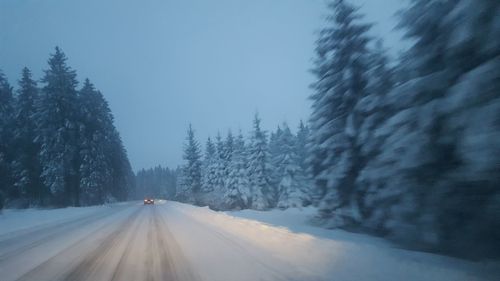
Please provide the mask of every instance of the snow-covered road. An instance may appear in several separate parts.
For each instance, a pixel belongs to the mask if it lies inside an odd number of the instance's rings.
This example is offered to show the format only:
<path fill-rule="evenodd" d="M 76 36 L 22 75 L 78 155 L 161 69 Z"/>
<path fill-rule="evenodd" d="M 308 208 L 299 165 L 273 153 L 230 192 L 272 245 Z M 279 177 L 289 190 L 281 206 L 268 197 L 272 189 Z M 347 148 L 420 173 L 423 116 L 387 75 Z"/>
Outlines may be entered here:
<path fill-rule="evenodd" d="M 144 206 L 136 202 L 108 206 L 46 210 L 9 211 L 0 216 L 0 280 L 73 280 L 184 280 L 242 281 L 251 280 L 430 280 L 488 280 L 492 276 L 491 265 L 484 265 L 438 256 L 395 249 L 378 240 L 349 234 L 334 239 L 298 232 L 249 219 L 240 218 L 211 210 L 173 202 L 160 201 L 155 206 Z"/>

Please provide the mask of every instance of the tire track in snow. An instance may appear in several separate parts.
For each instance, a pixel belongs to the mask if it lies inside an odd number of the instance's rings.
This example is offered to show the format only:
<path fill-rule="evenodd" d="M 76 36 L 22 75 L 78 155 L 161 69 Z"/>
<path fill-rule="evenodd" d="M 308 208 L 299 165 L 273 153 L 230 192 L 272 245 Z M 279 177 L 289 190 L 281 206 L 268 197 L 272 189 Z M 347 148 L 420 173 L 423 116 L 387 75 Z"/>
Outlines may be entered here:
<path fill-rule="evenodd" d="M 159 210 L 155 208 L 154 211 L 154 221 L 157 237 L 157 248 L 159 251 L 159 264 L 162 269 L 162 280 L 196 281 L 201 279 L 195 273 L 184 256 L 179 245 L 170 231 Z"/>
<path fill-rule="evenodd" d="M 4 261 L 20 255 L 31 249 L 36 247 L 51 240 L 57 239 L 60 236 L 67 235 L 67 232 L 81 228 L 112 215 L 120 211 L 124 210 L 124 208 L 117 208 L 115 209 L 111 209 L 110 212 L 102 213 L 94 213 L 89 216 L 87 216 L 70 221 L 64 221 L 59 223 L 47 225 L 40 228 L 36 228 L 31 231 L 27 232 L 23 229 L 23 233 L 0 241 L 0 264 Z M 10 236 L 15 235 L 15 233 L 9 233 L 2 236 Z"/>
<path fill-rule="evenodd" d="M 123 274 L 123 272 L 126 272 L 126 268 L 125 261 L 130 257 L 130 253 L 132 248 L 130 246 L 137 236 L 137 234 L 141 226 L 139 219 L 136 219 L 137 223 L 136 222 L 136 227 L 133 228 L 133 231 L 128 239 L 127 239 L 125 248 L 117 264 L 116 264 L 115 268 L 111 277 L 111 281 L 119 281 L 124 279 Z"/>
<path fill-rule="evenodd" d="M 155 243 L 157 247 L 158 251 L 158 258 L 159 256 L 158 264 L 161 269 L 161 276 L 162 280 L 180 280 L 177 275 L 175 271 L 175 267 L 172 261 L 173 256 L 166 252 L 168 251 L 167 246 L 163 238 L 168 235 L 161 230 L 159 223 L 159 216 L 157 212 L 156 207 L 153 212 L 153 221 L 155 232 L 154 230 L 155 236 Z M 170 235 L 171 242 L 172 240 Z"/>
<path fill-rule="evenodd" d="M 147 244 L 146 253 L 148 253 L 146 257 L 146 259 L 144 259 L 144 264 L 146 271 L 146 276 L 145 280 L 150 281 L 154 280 L 153 275 L 152 269 L 153 263 L 153 250 L 154 248 L 152 244 L 153 242 L 152 235 L 153 237 L 152 226 L 151 228 L 152 223 L 151 208 L 148 208 L 148 212 L 149 216 L 148 215 L 147 230 Z"/>
<path fill-rule="evenodd" d="M 116 224 L 103 222 L 100 223 L 105 223 L 102 228 L 94 232 L 91 232 L 64 248 L 55 255 L 47 259 L 25 273 L 16 280 L 19 281 L 35 280 L 39 281 L 44 280 L 50 281 L 55 280 L 63 280 L 68 271 L 79 264 L 82 258 L 81 254 L 87 251 L 92 251 L 91 249 L 95 248 L 95 243 L 105 239 L 116 232 Z M 129 218 L 137 212 L 136 210 L 130 214 L 128 214 L 124 217 L 119 219 L 122 224 L 126 223 Z"/>
<path fill-rule="evenodd" d="M 108 253 L 117 246 L 117 245 L 125 236 L 127 234 L 128 230 L 132 228 L 133 223 L 139 215 L 143 209 L 138 209 L 117 226 L 115 230 L 110 233 L 107 237 L 98 244 L 98 247 L 85 256 L 84 260 L 82 261 L 74 268 L 67 274 L 61 280 L 74 281 L 87 280 L 87 277 L 92 273 L 96 271 L 97 267 L 101 264 L 107 253 Z"/>

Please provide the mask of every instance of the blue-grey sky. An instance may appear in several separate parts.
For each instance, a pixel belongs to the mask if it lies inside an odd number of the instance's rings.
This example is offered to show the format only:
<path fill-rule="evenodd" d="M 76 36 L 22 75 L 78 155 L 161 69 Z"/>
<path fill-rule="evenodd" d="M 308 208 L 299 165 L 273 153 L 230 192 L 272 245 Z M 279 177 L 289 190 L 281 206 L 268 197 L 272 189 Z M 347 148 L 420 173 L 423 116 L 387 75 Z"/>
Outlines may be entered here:
<path fill-rule="evenodd" d="M 109 102 L 134 170 L 159 164 L 173 167 L 182 163 L 182 145 L 188 123 L 192 123 L 202 145 L 209 135 L 215 135 L 219 129 L 224 135 L 228 129 L 250 131 L 253 113 L 259 112 L 265 129 L 274 129 L 277 124 L 287 121 L 294 129 L 301 118 L 307 120 L 310 111 L 307 97 L 312 93 L 308 86 L 314 79 L 309 71 L 314 53 L 315 32 L 324 26 L 326 0 L 320 0 L 4 0 L 0 0 L 0 67 L 14 85 L 18 79 L 22 67 L 27 66 L 40 78 L 49 55 L 58 44 L 68 56 L 70 66 L 77 70 L 79 80 L 89 78 L 103 93 Z M 376 24 L 371 33 L 382 37 L 394 55 L 401 47 L 400 34 L 392 30 L 397 20 L 392 14 L 403 6 L 402 0 L 354 0 L 369 21 Z"/>

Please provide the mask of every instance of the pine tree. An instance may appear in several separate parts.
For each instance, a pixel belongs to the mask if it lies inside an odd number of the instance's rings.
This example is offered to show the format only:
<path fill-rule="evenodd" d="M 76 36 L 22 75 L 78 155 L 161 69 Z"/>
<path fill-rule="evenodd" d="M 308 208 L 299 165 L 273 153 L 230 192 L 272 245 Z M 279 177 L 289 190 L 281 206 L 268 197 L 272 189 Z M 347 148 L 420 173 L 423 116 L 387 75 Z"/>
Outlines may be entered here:
<path fill-rule="evenodd" d="M 281 159 L 283 151 L 280 141 L 282 136 L 283 132 L 279 124 L 275 132 L 271 132 L 269 139 L 269 143 L 270 165 L 270 177 L 272 186 L 278 186 L 279 182 L 281 181 L 282 171 L 280 170 L 279 163 Z M 277 193 L 275 196 L 277 197 Z"/>
<path fill-rule="evenodd" d="M 79 163 L 78 132 L 80 124 L 78 122 L 77 87 L 76 73 L 66 63 L 67 59 L 64 53 L 57 46 L 55 52 L 48 61 L 49 66 L 41 82 L 45 83 L 37 109 L 38 131 L 40 135 L 36 138 L 41 147 L 40 157 L 43 168 L 42 175 L 45 185 L 49 187 L 56 205 L 77 205 L 79 201 L 78 187 L 79 183 Z"/>
<path fill-rule="evenodd" d="M 500 110 L 499 85 L 500 53 L 499 26 L 495 16 L 500 4 L 494 1 L 423 1 L 412 1 L 409 8 L 402 12 L 401 26 L 413 43 L 393 72 L 380 45 L 369 52 L 366 90 L 346 118 L 346 135 L 356 144 L 349 149 L 351 156 L 326 174 L 325 181 L 335 180 L 341 167 L 356 167 L 354 187 L 355 194 L 341 192 L 322 197 L 320 204 L 324 215 L 330 213 L 330 219 L 336 224 L 354 226 L 387 236 L 408 245 L 471 257 L 499 257 L 498 235 L 488 230 L 498 228 L 497 211 L 500 205 L 498 189 L 499 181 L 498 156 L 500 152 L 497 144 L 499 135 L 498 114 Z M 330 147 L 324 144 L 322 148 L 316 139 L 313 143 L 318 150 Z M 350 200 L 344 201 L 341 193 L 349 195 Z M 315 168 L 324 164 L 317 162 Z"/>
<path fill-rule="evenodd" d="M 296 144 L 297 141 L 295 137 L 291 132 L 287 124 L 285 122 L 280 138 L 279 143 L 282 149 L 282 153 L 277 165 L 281 174 L 279 183 L 278 184 L 278 188 L 279 196 L 277 206 L 281 208 L 296 207 L 302 207 L 310 202 L 305 178 L 304 171 L 299 164 L 299 160 L 296 149 L 297 145 Z"/>
<path fill-rule="evenodd" d="M 370 28 L 369 24 L 358 23 L 361 16 L 357 13 L 357 9 L 342 0 L 337 0 L 328 5 L 332 13 L 328 20 L 330 25 L 322 30 L 316 48 L 317 57 L 315 63 L 314 73 L 318 80 L 314 85 L 315 93 L 310 97 L 313 100 L 311 122 L 311 156 L 309 160 L 317 191 L 320 198 L 320 211 L 323 218 L 329 218 L 334 217 L 334 224 L 344 224 L 345 214 L 334 214 L 336 210 L 350 206 L 355 198 L 354 185 L 357 175 L 360 159 L 355 140 L 358 125 L 352 115 L 355 105 L 366 93 L 367 77 L 367 45 L 370 40 L 366 33 Z M 353 214 L 346 217 L 357 217 Z"/>
<path fill-rule="evenodd" d="M 79 94 L 81 116 L 80 137 L 80 153 L 81 163 L 79 169 L 80 180 L 79 185 L 81 196 L 80 200 L 84 205 L 91 204 L 96 204 L 104 202 L 107 192 L 106 188 L 112 183 L 111 176 L 112 175 L 109 148 L 112 144 L 109 142 L 110 136 L 110 132 L 114 130 L 111 117 L 111 113 L 108 105 L 101 93 L 95 89 L 87 78 Z"/>
<path fill-rule="evenodd" d="M 243 136 L 241 131 L 234 142 L 234 147 L 229 165 L 229 173 L 227 177 L 226 185 L 227 187 L 224 196 L 224 203 L 228 209 L 244 209 L 249 207 L 251 197 L 247 171 L 247 154 Z"/>
<path fill-rule="evenodd" d="M 12 188 L 13 181 L 12 176 L 12 165 L 11 167 L 12 155 L 13 124 L 14 100 L 12 90 L 12 88 L 1 71 L 0 74 L 0 179 L 2 179 L 0 182 L 0 211 L 3 207 L 5 198 L 16 192 Z"/>
<path fill-rule="evenodd" d="M 22 71 L 22 76 L 19 82 L 19 87 L 15 112 L 15 121 L 16 127 L 14 131 L 16 158 L 14 163 L 13 171 L 16 188 L 22 197 L 28 200 L 27 206 L 31 205 L 44 204 L 43 200 L 47 197 L 48 193 L 41 180 L 41 166 L 39 158 L 40 146 L 34 141 L 36 136 L 36 118 L 35 120 L 36 109 L 35 105 L 39 97 L 39 91 L 36 83 L 32 78 L 31 71 L 25 67 Z"/>
<path fill-rule="evenodd" d="M 308 150 L 307 145 L 310 133 L 309 128 L 309 127 L 304 124 L 302 120 L 300 120 L 300 121 L 297 133 L 297 138 L 296 147 L 297 155 L 300 167 L 305 171 L 307 171 L 308 167 L 307 160 Z"/>
<path fill-rule="evenodd" d="M 498 157 L 490 157 L 486 155 L 500 155 L 498 140 L 500 129 L 497 116 L 500 111 L 500 85 L 498 81 L 500 65 L 500 46 L 498 16 L 500 5 L 499 1 L 480 1 L 458 0 L 432 1 L 411 1 L 410 7 L 403 12 L 400 25 L 414 44 L 405 55 L 407 68 L 410 74 L 407 82 L 400 85 L 388 96 L 387 104 L 395 108 L 396 114 L 387 122 L 397 120 L 403 129 L 392 131 L 386 138 L 399 142 L 386 142 L 378 159 L 393 160 L 392 172 L 385 180 L 384 193 L 380 192 L 379 202 L 391 196 L 399 196 L 399 201 L 383 205 L 391 222 L 384 225 L 392 237 L 460 255 L 470 255 L 498 256 L 500 234 L 488 231 L 499 227 L 497 210 L 500 202 Z M 397 149 L 397 157 L 389 158 L 391 149 Z M 413 229 L 411 238 L 403 229 Z M 397 185 L 400 181 L 406 183 L 395 192 Z M 401 101 L 394 97 L 406 97 Z"/>
<path fill-rule="evenodd" d="M 307 195 L 304 204 L 307 205 L 314 203 L 316 200 L 314 190 L 315 192 L 314 186 L 307 159 L 308 159 L 309 144 L 310 134 L 309 126 L 305 125 L 301 119 L 296 136 L 296 141 L 295 150 L 297 154 L 298 164 L 302 174 L 304 178 L 302 187 L 304 191 Z"/>
<path fill-rule="evenodd" d="M 219 132 L 216 137 L 216 143 L 215 141 L 216 151 L 214 175 L 214 189 L 216 193 L 223 194 L 225 189 L 224 182 L 225 184 L 225 150 L 224 143 L 220 134 Z"/>
<path fill-rule="evenodd" d="M 128 198 L 129 194 L 133 194 L 136 187 L 135 179 L 135 175 L 132 170 L 132 168 L 127 155 L 127 151 L 124 146 L 120 136 L 115 127 L 113 126 L 109 137 L 110 145 L 106 152 L 107 158 L 108 157 L 111 169 L 111 180 L 112 184 L 106 190 L 106 202 L 112 202 L 116 200 L 123 201 Z"/>
<path fill-rule="evenodd" d="M 394 69 L 389 66 L 389 59 L 382 45 L 382 40 L 377 40 L 374 48 L 370 50 L 369 59 L 368 83 L 366 94 L 357 104 L 355 108 L 355 117 L 357 125 L 357 130 L 356 141 L 362 165 L 358 165 L 359 176 L 356 180 L 356 189 L 357 197 L 355 201 L 364 225 L 378 233 L 382 233 L 380 220 L 384 220 L 385 212 L 380 212 L 378 206 L 382 200 L 375 199 L 381 192 L 382 188 L 377 184 L 372 183 L 365 167 L 382 149 L 383 139 L 378 134 L 378 126 L 384 123 L 394 113 L 394 109 L 386 105 L 384 101 L 393 89 L 395 84 L 395 80 Z M 393 194 L 389 194 L 388 198 L 392 198 Z"/>
<path fill-rule="evenodd" d="M 184 155 L 183 157 L 186 162 L 183 168 L 183 179 L 181 189 L 177 196 L 182 200 L 190 202 L 196 202 L 196 193 L 200 191 L 201 185 L 201 161 L 200 150 L 199 145 L 195 138 L 194 131 L 190 123 L 187 133 L 188 134 L 184 148 Z"/>
<path fill-rule="evenodd" d="M 266 209 L 272 206 L 273 200 L 272 195 L 274 191 L 270 184 L 270 177 L 269 153 L 268 151 L 266 133 L 260 127 L 261 120 L 256 113 L 254 120 L 254 128 L 251 137 L 249 149 L 249 162 L 248 171 L 252 197 L 251 204 L 252 208 L 259 210 Z"/>
<path fill-rule="evenodd" d="M 205 147 L 205 151 L 202 169 L 202 192 L 209 192 L 213 191 L 216 184 L 216 168 L 217 160 L 216 162 L 217 153 L 216 148 L 210 137 L 207 140 Z"/>
<path fill-rule="evenodd" d="M 223 160 L 224 174 L 224 180 L 228 176 L 231 171 L 230 163 L 231 163 L 234 147 L 234 138 L 231 131 L 228 131 L 226 138 L 224 142 L 223 151 L 223 157 L 222 162 Z"/>

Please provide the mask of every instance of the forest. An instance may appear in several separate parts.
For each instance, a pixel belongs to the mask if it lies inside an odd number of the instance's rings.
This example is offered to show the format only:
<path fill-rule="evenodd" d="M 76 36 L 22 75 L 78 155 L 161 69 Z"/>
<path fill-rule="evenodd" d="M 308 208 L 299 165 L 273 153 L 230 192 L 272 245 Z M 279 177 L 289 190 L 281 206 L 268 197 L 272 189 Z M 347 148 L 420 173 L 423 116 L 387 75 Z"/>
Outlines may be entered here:
<path fill-rule="evenodd" d="M 36 81 L 25 67 L 15 90 L 0 73 L 0 207 L 75 206 L 100 204 L 150 196 L 185 202 L 218 210 L 261 210 L 312 207 L 318 208 L 313 223 L 328 228 L 337 228 L 385 237 L 406 247 L 472 258 L 498 258 L 500 253 L 500 56 L 500 1 L 434 0 L 411 1 L 399 14 L 398 28 L 412 44 L 396 58 L 389 56 L 383 41 L 369 32 L 374 25 L 366 21 L 358 8 L 343 0 L 328 3 L 327 20 L 318 33 L 311 70 L 314 76 L 311 86 L 313 94 L 303 100 L 311 104 L 311 116 L 299 124 L 280 123 L 274 130 L 264 130 L 258 113 L 254 115 L 252 130 L 248 132 L 223 130 L 202 141 L 196 136 L 196 124 L 189 125 L 183 145 L 183 164 L 178 167 L 143 169 L 134 174 L 108 104 L 100 91 L 87 79 L 79 86 L 75 71 L 66 64 L 66 57 L 60 48 L 56 48 L 40 81 Z"/>
<path fill-rule="evenodd" d="M 248 208 L 262 210 L 312 205 L 318 208 L 316 223 L 325 227 L 364 232 L 386 237 L 407 247 L 470 257 L 497 257 L 500 252 L 500 164 L 500 44 L 499 3 L 494 1 L 427 1 L 414 1 L 400 13 L 399 27 L 414 44 L 395 60 L 389 57 L 381 40 L 368 33 L 373 24 L 364 22 L 359 10 L 346 1 L 335 1 L 329 4 L 328 24 L 320 31 L 312 70 L 317 80 L 311 86 L 315 92 L 309 98 L 312 103 L 312 113 L 307 123 L 301 123 L 295 133 L 285 123 L 270 133 L 261 129 L 260 118 L 255 116 L 252 130 L 247 137 L 240 132 L 235 136 L 230 132 L 224 137 L 217 133 L 215 139 L 207 139 L 203 150 L 192 127 L 188 128 L 184 149 L 184 163 L 177 178 L 176 200 L 227 210 Z"/>
<path fill-rule="evenodd" d="M 0 74 L 0 210 L 4 207 L 17 208 L 59 206 L 57 207 L 91 205 L 126 200 L 129 192 L 134 190 L 135 180 L 124 145 L 114 124 L 113 116 L 106 100 L 88 79 L 84 80 L 82 87 L 78 89 L 77 73 L 66 64 L 67 58 L 60 48 L 56 47 L 54 52 L 50 57 L 40 87 L 28 68 L 23 68 L 16 91 L 9 83 L 4 75 Z"/>

